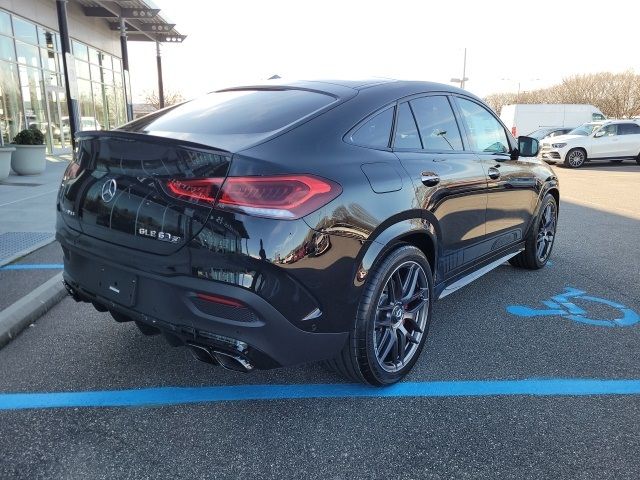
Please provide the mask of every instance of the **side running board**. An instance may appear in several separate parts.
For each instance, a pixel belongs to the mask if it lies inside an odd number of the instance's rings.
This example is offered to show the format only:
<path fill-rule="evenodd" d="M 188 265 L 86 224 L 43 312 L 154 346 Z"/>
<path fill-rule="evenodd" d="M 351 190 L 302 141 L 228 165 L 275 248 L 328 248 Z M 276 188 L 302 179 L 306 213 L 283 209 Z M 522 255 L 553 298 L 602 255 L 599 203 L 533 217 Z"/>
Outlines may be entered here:
<path fill-rule="evenodd" d="M 441 299 L 479 278 L 496 268 L 503 263 L 513 257 L 519 254 L 521 250 L 515 253 L 511 253 L 477 270 L 447 286 L 442 292 L 438 298 Z"/>

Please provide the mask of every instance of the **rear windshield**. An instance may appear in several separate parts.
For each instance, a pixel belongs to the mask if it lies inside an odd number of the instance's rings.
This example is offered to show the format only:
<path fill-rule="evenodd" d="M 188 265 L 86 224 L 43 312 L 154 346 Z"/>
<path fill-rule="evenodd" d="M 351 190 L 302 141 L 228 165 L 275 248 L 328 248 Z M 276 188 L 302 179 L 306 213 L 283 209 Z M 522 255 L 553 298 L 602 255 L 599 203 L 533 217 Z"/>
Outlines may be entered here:
<path fill-rule="evenodd" d="M 232 134 L 257 134 L 275 131 L 287 126 L 308 115 L 334 102 L 335 98 L 329 95 L 303 90 L 288 89 L 286 90 L 249 90 L 214 92 L 202 97 L 176 106 L 168 110 L 152 114 L 121 127 L 122 130 L 137 132 L 172 132 L 221 135 Z"/>

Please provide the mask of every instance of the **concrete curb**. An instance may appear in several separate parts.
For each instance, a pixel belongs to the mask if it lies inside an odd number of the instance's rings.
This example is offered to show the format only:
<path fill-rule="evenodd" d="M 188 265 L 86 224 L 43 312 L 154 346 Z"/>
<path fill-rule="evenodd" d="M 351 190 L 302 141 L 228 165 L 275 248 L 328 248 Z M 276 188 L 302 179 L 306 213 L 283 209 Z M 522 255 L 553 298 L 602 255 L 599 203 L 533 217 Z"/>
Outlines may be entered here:
<path fill-rule="evenodd" d="M 0 349 L 13 339 L 26 327 L 54 306 L 68 294 L 62 282 L 62 272 L 55 276 L 19 300 L 0 312 Z"/>

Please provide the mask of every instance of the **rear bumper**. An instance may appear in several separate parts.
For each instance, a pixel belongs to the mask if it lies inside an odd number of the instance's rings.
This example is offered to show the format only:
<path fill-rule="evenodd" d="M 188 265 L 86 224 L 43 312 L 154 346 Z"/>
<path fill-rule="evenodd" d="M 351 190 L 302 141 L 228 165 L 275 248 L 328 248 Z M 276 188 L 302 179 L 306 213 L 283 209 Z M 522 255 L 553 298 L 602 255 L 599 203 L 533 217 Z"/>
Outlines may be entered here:
<path fill-rule="evenodd" d="M 264 299 L 251 291 L 234 285 L 181 275 L 167 276 L 144 272 L 87 252 L 58 235 L 65 252 L 63 277 L 77 299 L 93 303 L 158 329 L 166 335 L 172 344 L 189 344 L 209 347 L 243 357 L 254 366 L 261 369 L 292 365 L 335 357 L 342 348 L 348 333 L 318 333 L 301 330 Z M 201 299 L 198 294 L 237 300 L 242 306 L 232 306 Z"/>

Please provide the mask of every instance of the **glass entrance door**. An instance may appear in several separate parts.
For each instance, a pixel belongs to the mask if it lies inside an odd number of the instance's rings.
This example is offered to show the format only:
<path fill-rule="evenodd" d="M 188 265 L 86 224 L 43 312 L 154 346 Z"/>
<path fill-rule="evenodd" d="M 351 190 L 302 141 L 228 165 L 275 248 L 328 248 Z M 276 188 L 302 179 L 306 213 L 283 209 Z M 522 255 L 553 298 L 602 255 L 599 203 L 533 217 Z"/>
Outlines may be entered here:
<path fill-rule="evenodd" d="M 52 154 L 70 152 L 71 148 L 70 141 L 70 134 L 68 126 L 68 111 L 66 99 L 66 94 L 64 88 L 56 86 L 47 86 L 46 91 L 48 111 L 49 111 L 48 133 L 51 143 Z"/>

